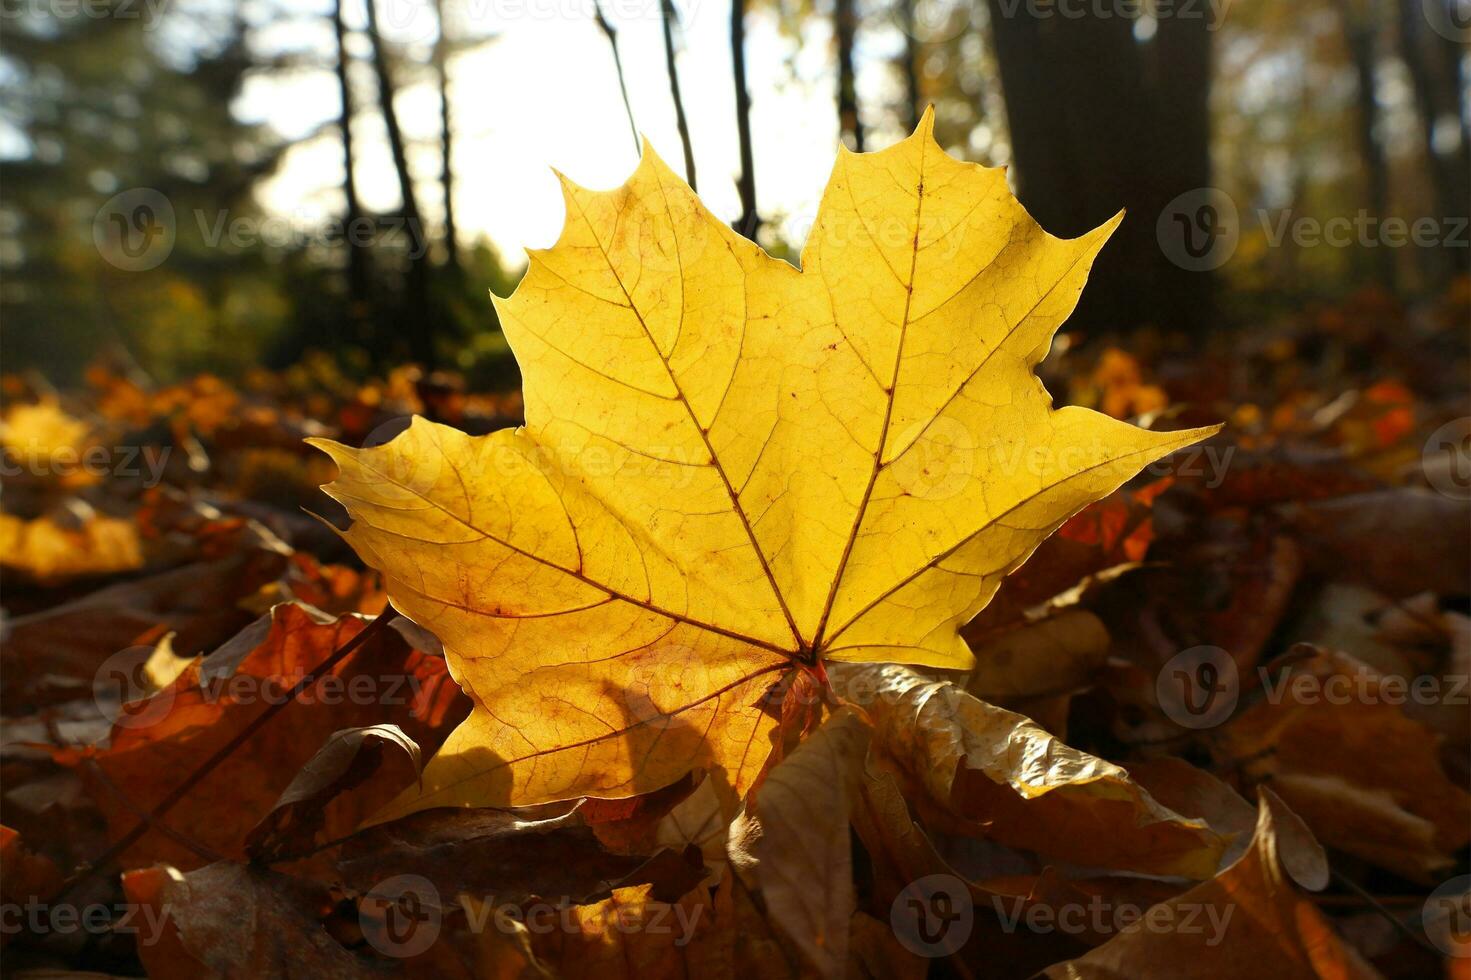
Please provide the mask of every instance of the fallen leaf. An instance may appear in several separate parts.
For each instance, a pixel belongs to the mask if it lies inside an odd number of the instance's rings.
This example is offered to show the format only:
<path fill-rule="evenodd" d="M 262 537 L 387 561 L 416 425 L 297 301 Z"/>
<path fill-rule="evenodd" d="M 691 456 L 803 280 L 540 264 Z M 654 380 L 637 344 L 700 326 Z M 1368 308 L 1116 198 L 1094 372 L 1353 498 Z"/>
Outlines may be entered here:
<path fill-rule="evenodd" d="M 333 733 L 290 783 L 267 816 L 251 831 L 246 840 L 246 851 L 256 861 L 268 863 L 294 851 L 303 852 L 316 842 L 325 818 L 324 808 L 331 800 L 359 785 L 374 774 L 384 763 L 385 749 L 398 748 L 395 758 L 409 760 L 416 775 L 421 766 L 419 746 L 395 724 L 382 724 L 346 729 Z"/>
<path fill-rule="evenodd" d="M 1426 881 L 1455 862 L 1453 855 L 1471 841 L 1471 793 L 1449 780 L 1437 757 L 1441 736 L 1404 713 L 1399 703 L 1408 699 L 1411 684 L 1400 678 L 1398 688 L 1376 671 L 1344 653 L 1299 646 L 1288 666 L 1271 665 L 1267 696 L 1240 713 L 1221 729 L 1216 744 L 1224 762 L 1238 767 L 1252 781 L 1267 780 L 1326 844 L 1415 880 Z"/>
<path fill-rule="evenodd" d="M 434 747 L 466 710 L 440 659 L 410 649 L 394 631 L 387 632 L 353 652 L 212 771 L 121 858 L 126 868 L 160 860 L 188 870 L 200 866 L 208 855 L 242 859 L 247 834 L 263 819 L 324 741 L 341 729 L 367 724 L 395 723 L 421 746 Z M 191 773 L 367 625 L 361 617 L 329 618 L 289 604 L 276 607 L 259 628 L 245 632 L 245 643 L 226 644 L 151 697 L 131 703 L 113 726 L 109 746 L 57 751 L 58 757 L 78 767 L 116 840 L 128 830 Z M 323 831 L 330 840 L 346 835 L 403 787 L 380 781 L 333 801 L 326 811 Z"/>
<path fill-rule="evenodd" d="M 7 907 L 22 907 L 31 902 L 46 901 L 62 884 L 62 875 L 52 859 L 28 849 L 17 831 L 11 827 L 0 825 L 0 897 Z M 3 934 L 8 938 L 11 933 L 8 928 Z"/>
<path fill-rule="evenodd" d="M 250 551 L 216 562 L 202 562 L 137 580 L 121 582 L 59 606 L 10 620 L 5 641 L 0 648 L 0 697 L 8 713 L 51 700 L 50 690 L 60 681 L 72 688 L 66 696 L 76 697 L 77 689 L 91 695 L 99 670 L 111 655 L 133 645 L 152 647 L 168 632 L 176 633 L 171 645 L 176 653 L 188 657 L 223 643 L 256 618 L 235 603 L 279 574 L 286 558 L 274 552 Z"/>
<path fill-rule="evenodd" d="M 425 877 L 447 903 L 460 894 L 469 894 L 481 902 L 520 903 L 537 894 L 562 897 L 579 902 L 603 889 L 607 883 L 626 878 L 645 862 L 645 857 L 611 854 L 603 848 L 570 806 L 562 805 L 545 814 L 488 809 L 442 808 L 417 812 L 399 820 L 367 828 L 346 843 L 337 865 L 345 883 L 364 893 L 385 879 L 411 874 Z"/>
<path fill-rule="evenodd" d="M 711 929 L 715 911 L 707 895 L 695 891 L 673 903 L 656 898 L 648 884 L 615 889 L 608 898 L 589 904 L 538 908 L 538 912 L 554 914 L 558 925 L 546 929 L 547 915 L 543 914 L 538 922 L 528 917 L 528 928 L 532 933 L 532 945 L 539 958 L 555 963 L 558 975 L 573 980 L 606 980 L 611 976 L 674 980 L 705 974 L 703 970 L 690 962 L 694 940 L 700 928 Z"/>
<path fill-rule="evenodd" d="M 194 980 L 199 977 L 250 978 L 267 976 L 334 980 L 382 975 L 339 944 L 319 923 L 328 903 L 326 892 L 309 883 L 265 870 L 219 862 L 186 874 L 167 864 L 128 872 L 121 879 L 129 901 L 140 907 L 134 925 L 148 932 L 139 934 L 138 948 L 150 977 L 168 980 Z"/>
<path fill-rule="evenodd" d="M 1106 628 L 1096 615 L 1085 610 L 1066 610 L 1055 615 L 1004 633 L 974 647 L 977 661 L 966 686 L 977 697 L 992 701 L 1063 693 L 1085 686 L 1091 675 L 1104 662 L 1110 639 Z"/>
<path fill-rule="evenodd" d="M 136 569 L 143 565 L 143 553 L 136 527 L 132 521 L 96 513 L 89 505 L 76 501 L 56 512 L 28 520 L 6 513 L 0 515 L 0 565 L 28 573 L 44 583 L 82 575 L 104 575 Z"/>
<path fill-rule="evenodd" d="M 1366 980 L 1379 975 L 1339 938 L 1326 918 L 1294 887 L 1294 881 L 1327 882 L 1326 863 L 1318 852 L 1320 867 L 1289 869 L 1284 853 L 1303 853 L 1299 841 L 1312 837 L 1295 815 L 1268 790 L 1263 788 L 1252 845 L 1239 860 L 1216 877 L 1176 897 L 1151 907 L 1134 926 L 1081 958 L 1051 967 L 1044 975 L 1059 980 L 1116 980 L 1123 977 L 1166 976 L 1179 979 L 1254 980 L 1268 971 L 1280 980 Z"/>
<path fill-rule="evenodd" d="M 1465 594 L 1467 569 L 1471 562 L 1471 513 L 1462 500 L 1427 489 L 1399 488 L 1284 506 L 1282 510 L 1308 544 L 1315 565 L 1330 575 L 1348 574 L 1391 597 L 1407 597 L 1427 590 L 1443 594 Z"/>
<path fill-rule="evenodd" d="M 437 805 L 521 805 L 580 796 L 617 797 L 657 790 L 696 768 L 721 768 L 742 794 L 763 766 L 772 717 L 757 704 L 779 674 L 799 661 L 895 661 L 966 670 L 973 660 L 958 631 L 1050 531 L 1151 461 L 1212 431 L 1149 432 L 1078 407 L 1055 410 L 1033 372 L 1078 298 L 1091 263 L 1120 218 L 1072 241 L 1048 236 L 1011 195 L 1003 172 L 953 160 L 934 141 L 928 112 L 915 135 L 879 153 L 840 156 L 798 269 L 767 255 L 718 220 L 650 149 L 622 188 L 596 193 L 563 181 L 568 219 L 557 245 L 535 253 L 514 296 L 495 305 L 524 377 L 526 426 L 477 438 L 419 419 L 389 444 L 365 450 L 313 439 L 340 467 L 326 489 L 354 518 L 346 538 L 370 566 L 382 571 L 395 606 L 439 636 L 475 711 L 426 768 L 423 792 L 402 800 L 384 816 Z"/>
<path fill-rule="evenodd" d="M 858 779 L 869 741 L 868 727 L 852 710 L 840 710 L 767 775 L 754 797 L 754 816 L 761 829 L 751 849 L 755 874 L 770 919 L 802 953 L 817 976 L 842 978 L 848 966 L 848 929 L 856 908 L 849 824 L 850 811 L 857 799 Z"/>
<path fill-rule="evenodd" d="M 1204 879 L 1213 874 L 1227 841 L 1202 821 L 1187 819 L 1161 805 L 1120 767 L 1069 747 L 1025 717 L 980 701 L 953 684 L 933 680 L 899 665 L 834 669 L 834 686 L 847 700 L 864 705 L 874 725 L 873 746 L 892 760 L 899 771 L 923 789 L 926 798 L 938 812 L 958 819 L 960 829 L 1080 865 Z"/>

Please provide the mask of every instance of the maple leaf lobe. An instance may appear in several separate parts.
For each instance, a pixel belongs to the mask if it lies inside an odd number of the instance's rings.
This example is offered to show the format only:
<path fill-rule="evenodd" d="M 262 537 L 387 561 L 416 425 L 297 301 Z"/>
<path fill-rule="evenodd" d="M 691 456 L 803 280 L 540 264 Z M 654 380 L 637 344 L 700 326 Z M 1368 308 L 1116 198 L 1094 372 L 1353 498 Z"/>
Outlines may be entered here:
<path fill-rule="evenodd" d="M 477 438 L 419 419 L 390 443 L 362 451 L 320 440 L 341 471 L 327 489 L 354 518 L 345 538 L 383 575 L 395 606 L 437 635 L 476 709 L 424 771 L 424 791 L 401 809 L 453 804 L 520 805 L 578 796 L 625 797 L 664 787 L 694 768 L 723 768 L 743 792 L 765 761 L 773 719 L 760 702 L 777 672 L 822 659 L 966 669 L 973 659 L 958 631 L 1052 529 L 1153 460 L 1212 431 L 1153 433 L 1080 408 L 1054 409 L 1033 371 L 1076 302 L 1090 266 L 1118 219 L 1072 241 L 1048 236 L 1011 196 L 1002 172 L 952 160 L 933 140 L 929 113 L 913 136 L 877 154 L 840 154 L 797 271 L 721 223 L 649 148 L 625 185 L 592 192 L 561 178 L 568 217 L 556 245 L 532 254 L 522 283 L 495 307 L 524 377 L 526 426 Z"/>

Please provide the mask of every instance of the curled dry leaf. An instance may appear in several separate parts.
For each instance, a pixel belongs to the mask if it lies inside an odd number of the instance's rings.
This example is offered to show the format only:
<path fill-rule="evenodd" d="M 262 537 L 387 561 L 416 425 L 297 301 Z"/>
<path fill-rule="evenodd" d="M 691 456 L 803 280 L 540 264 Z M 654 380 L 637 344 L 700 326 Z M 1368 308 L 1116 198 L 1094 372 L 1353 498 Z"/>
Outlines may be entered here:
<path fill-rule="evenodd" d="M 988 704 L 947 682 L 936 681 L 901 666 L 879 665 L 834 670 L 834 686 L 848 699 L 865 706 L 874 725 L 874 748 L 888 757 L 907 780 L 923 788 L 927 800 L 942 815 L 959 819 L 959 829 L 1081 865 L 1205 879 L 1214 873 L 1227 840 L 1202 821 L 1188 819 L 1161 805 L 1120 767 L 1067 746 L 1025 717 Z"/>
<path fill-rule="evenodd" d="M 553 248 L 533 253 L 523 282 L 496 310 L 523 372 L 526 426 L 478 438 L 418 419 L 388 445 L 361 450 L 314 440 L 340 467 L 328 490 L 354 519 L 346 540 L 384 577 L 395 606 L 439 636 L 476 710 L 426 768 L 423 792 L 401 801 L 389 814 L 438 805 L 523 805 L 578 796 L 623 797 L 662 788 L 694 768 L 722 768 L 738 794 L 748 789 L 767 756 L 772 718 L 757 702 L 794 661 L 893 661 L 965 670 L 973 660 L 957 630 L 986 604 L 1002 579 L 1070 515 L 1113 490 L 1151 461 L 1212 431 L 1150 432 L 1077 407 L 1054 410 L 1033 371 L 1076 302 L 1091 265 L 1119 218 L 1072 241 L 1048 236 L 1011 195 L 1003 172 L 953 160 L 935 142 L 928 112 L 914 135 L 879 153 L 840 156 L 797 269 L 771 257 L 716 218 L 650 149 L 622 188 L 596 193 L 564 181 L 567 223 Z"/>
<path fill-rule="evenodd" d="M 1248 780 L 1267 780 L 1328 845 L 1415 880 L 1427 881 L 1454 863 L 1454 854 L 1471 841 L 1471 794 L 1449 779 L 1439 759 L 1441 736 L 1400 709 L 1409 683 L 1401 678 L 1389 679 L 1347 654 L 1301 646 L 1292 651 L 1293 664 L 1271 674 L 1269 696 L 1242 712 L 1221 730 L 1216 746 L 1227 762 L 1240 765 Z"/>
<path fill-rule="evenodd" d="M 409 760 L 416 775 L 421 767 L 419 745 L 395 724 L 382 724 L 346 729 L 333 733 L 296 775 L 266 817 L 252 829 L 246 840 L 246 851 L 255 859 L 266 862 L 294 852 L 304 852 L 314 844 L 325 819 L 324 807 L 336 797 L 357 787 L 374 774 L 385 761 L 385 749 L 396 748 L 395 758 Z"/>
<path fill-rule="evenodd" d="M 835 714 L 767 775 L 754 797 L 754 818 L 761 827 L 751 846 L 752 870 L 771 921 L 786 934 L 818 977 L 842 977 L 848 966 L 848 936 L 850 921 L 856 909 L 849 822 L 858 792 L 858 782 L 870 735 L 867 724 L 846 708 Z"/>
<path fill-rule="evenodd" d="M 1253 980 L 1266 974 L 1287 980 L 1371 980 L 1379 975 L 1348 945 L 1340 939 L 1329 922 L 1293 883 L 1322 886 L 1327 880 L 1327 862 L 1319 848 L 1313 856 L 1311 832 L 1271 791 L 1263 788 L 1252 844 L 1241 858 L 1215 878 L 1150 908 L 1135 926 L 1082 957 L 1047 969 L 1046 976 L 1058 980 L 1116 980 L 1124 977 L 1167 976 L 1181 980 Z"/>

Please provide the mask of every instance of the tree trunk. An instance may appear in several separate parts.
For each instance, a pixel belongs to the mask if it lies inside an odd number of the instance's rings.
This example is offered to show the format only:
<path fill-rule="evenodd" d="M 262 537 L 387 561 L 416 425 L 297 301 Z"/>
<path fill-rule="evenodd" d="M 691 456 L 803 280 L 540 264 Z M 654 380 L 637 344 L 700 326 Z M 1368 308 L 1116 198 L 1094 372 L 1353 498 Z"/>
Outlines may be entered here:
<path fill-rule="evenodd" d="M 1440 221 L 1466 219 L 1471 212 L 1467 196 L 1471 194 L 1471 164 L 1461 119 L 1461 135 L 1454 147 L 1437 150 L 1436 128 L 1461 118 L 1456 70 L 1444 71 L 1449 65 L 1441 62 L 1440 37 L 1428 31 L 1421 4 L 1416 0 L 1399 0 L 1399 40 L 1402 58 L 1410 74 L 1422 131 L 1422 148 L 1426 169 L 1434 191 L 1434 204 Z M 1434 259 L 1429 264 L 1429 285 L 1442 287 L 1455 272 L 1459 255 L 1455 249 L 1444 247 L 1434 250 Z"/>
<path fill-rule="evenodd" d="M 907 134 L 917 129 L 923 106 L 918 74 L 919 44 L 916 35 L 915 0 L 898 0 L 904 43 L 901 59 L 901 79 L 904 98 L 901 117 Z"/>
<path fill-rule="evenodd" d="M 415 320 L 405 324 L 412 355 L 427 368 L 434 364 L 434 320 L 430 300 L 427 242 L 406 155 L 405 145 L 394 103 L 394 89 L 384 43 L 379 30 L 374 0 L 366 0 L 367 30 L 371 44 L 380 107 L 400 188 L 409 251 L 405 309 Z"/>
<path fill-rule="evenodd" d="M 1145 87 L 1143 58 L 1132 32 L 1133 20 L 1119 16 L 1036 17 L 1002 0 L 989 0 L 993 38 L 1010 128 L 1014 182 L 1020 200 L 1045 229 L 1058 236 L 1072 237 L 1094 228 L 1125 207 L 1131 212 L 1102 254 L 1070 324 L 1088 329 L 1119 329 L 1161 318 L 1152 290 L 1166 260 L 1155 235 L 1157 196 L 1149 93 Z"/>
<path fill-rule="evenodd" d="M 1389 180 L 1387 160 L 1377 134 L 1379 119 L 1378 106 L 1375 95 L 1377 58 L 1375 25 L 1372 16 L 1372 5 L 1369 14 L 1362 18 L 1357 17 L 1350 8 L 1350 0 L 1340 0 L 1339 7 L 1350 57 L 1357 76 L 1356 115 L 1356 134 L 1365 175 L 1365 190 L 1369 215 L 1380 223 L 1388 216 Z M 1367 249 L 1369 255 L 1364 257 L 1373 276 L 1380 285 L 1392 290 L 1395 286 L 1394 252 L 1381 243 Z"/>
<path fill-rule="evenodd" d="M 453 193 L 454 183 L 452 158 L 453 140 L 447 66 L 450 50 L 443 0 L 433 0 L 439 32 L 434 48 L 433 59 L 440 102 L 441 146 L 441 183 L 445 223 L 444 238 L 446 265 L 457 277 L 461 270 L 460 265 Z"/>
<path fill-rule="evenodd" d="M 675 50 L 673 35 L 673 23 L 676 16 L 672 0 L 661 0 L 661 15 L 666 64 L 676 115 L 677 126 L 682 145 L 687 182 L 692 189 L 697 189 L 695 166 L 689 129 L 677 73 Z"/>
<path fill-rule="evenodd" d="M 354 328 L 355 342 L 373 346 L 369 331 L 368 312 L 370 308 L 368 256 L 359 239 L 363 217 L 355 181 L 355 158 L 352 134 L 353 103 L 349 75 L 349 56 L 346 49 L 346 29 L 342 14 L 342 0 L 338 0 L 334 5 L 333 19 L 337 46 L 335 70 L 340 96 L 339 128 L 343 147 L 343 191 L 345 200 L 344 241 L 348 259 L 349 316 Z"/>
<path fill-rule="evenodd" d="M 1200 4 L 1195 16 L 1187 16 L 1185 6 L 1178 16 L 1160 18 L 1149 52 L 1151 56 L 1149 84 L 1155 114 L 1152 127 L 1155 138 L 1152 164 L 1141 177 L 1153 176 L 1152 205 L 1142 219 L 1158 218 L 1178 196 L 1211 186 L 1210 130 L 1211 34 L 1214 27 L 1209 5 Z M 1214 279 L 1212 271 L 1186 268 L 1169 261 L 1153 263 L 1155 273 L 1154 298 L 1161 323 L 1169 329 L 1192 325 L 1209 330 L 1214 324 Z"/>
<path fill-rule="evenodd" d="M 746 0 L 731 0 L 730 38 L 736 105 L 736 121 L 739 145 L 740 167 L 737 184 L 742 211 L 736 227 L 742 234 L 754 241 L 759 230 L 759 217 L 757 209 L 750 117 L 751 106 L 746 74 L 744 21 L 746 13 Z"/>
<path fill-rule="evenodd" d="M 855 0 L 835 0 L 835 34 L 837 50 L 838 74 L 837 105 L 840 137 L 856 152 L 864 152 L 864 131 L 858 110 L 853 52 L 856 29 Z"/>

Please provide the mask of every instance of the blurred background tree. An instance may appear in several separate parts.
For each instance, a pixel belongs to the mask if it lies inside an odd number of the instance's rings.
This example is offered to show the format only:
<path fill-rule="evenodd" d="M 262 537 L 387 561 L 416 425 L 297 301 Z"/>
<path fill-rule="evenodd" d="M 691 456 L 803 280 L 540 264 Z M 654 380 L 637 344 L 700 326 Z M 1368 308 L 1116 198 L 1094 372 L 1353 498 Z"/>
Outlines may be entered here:
<path fill-rule="evenodd" d="M 1465 219 L 1471 209 L 1465 13 L 1463 0 L 1318 0 L 1249 4 L 1198 0 L 738 0 L 715 7 L 696 0 L 607 1 L 323 0 L 312 6 L 269 0 L 6 0 L 0 49 L 0 302 L 6 370 L 34 368 L 63 381 L 103 349 L 158 377 L 289 364 L 325 350 L 350 374 L 410 361 L 465 370 L 486 385 L 516 382 L 485 291 L 507 292 L 519 277 L 517 247 L 538 242 L 517 214 L 555 215 L 550 191 L 519 168 L 530 159 L 578 173 L 616 174 L 632 165 L 626 137 L 603 139 L 604 120 L 649 132 L 665 158 L 692 177 L 696 161 L 710 206 L 779 255 L 796 259 L 831 146 L 873 150 L 903 137 L 933 103 L 938 137 L 951 151 L 988 165 L 1006 165 L 1021 200 L 1053 234 L 1073 235 L 1129 209 L 1071 325 L 1087 334 L 1151 326 L 1185 336 L 1371 286 L 1408 303 L 1440 293 L 1467 268 Z M 1430 247 L 1385 247 L 1371 241 L 1324 249 L 1281 233 L 1299 219 L 1353 218 L 1362 211 L 1372 220 L 1433 218 L 1440 236 Z M 1220 265 L 1183 263 L 1162 241 L 1172 207 L 1207 233 L 1209 188 L 1235 209 L 1234 252 Z"/>

